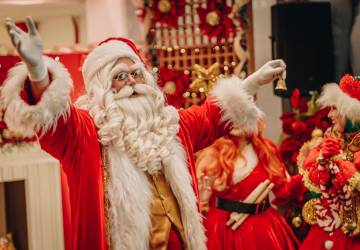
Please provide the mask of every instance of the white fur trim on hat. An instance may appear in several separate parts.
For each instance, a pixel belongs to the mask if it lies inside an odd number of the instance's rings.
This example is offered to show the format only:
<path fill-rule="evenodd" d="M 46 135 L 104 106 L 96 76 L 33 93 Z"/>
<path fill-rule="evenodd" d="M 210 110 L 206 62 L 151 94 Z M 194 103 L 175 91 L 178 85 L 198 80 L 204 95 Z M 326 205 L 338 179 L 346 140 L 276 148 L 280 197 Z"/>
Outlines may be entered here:
<path fill-rule="evenodd" d="M 24 83 L 28 77 L 28 72 L 25 64 L 21 63 L 9 70 L 8 78 L 4 82 L 3 87 L 1 90 L 1 109 L 5 110 L 4 116 L 4 120 L 9 129 L 24 136 L 33 136 L 37 132 L 43 133 L 55 127 L 58 119 L 62 116 L 66 116 L 69 110 L 71 101 L 69 94 L 72 88 L 72 81 L 68 72 L 62 64 L 45 56 L 44 61 L 46 66 L 51 75 L 52 81 L 48 87 L 43 93 L 40 101 L 35 105 L 28 105 L 20 96 L 20 92 L 22 91 Z"/>
<path fill-rule="evenodd" d="M 134 63 L 141 63 L 141 60 L 134 50 L 124 42 L 117 40 L 111 40 L 100 45 L 91 51 L 85 60 L 82 67 L 82 71 L 85 82 L 89 82 L 94 75 L 100 69 L 109 63 L 113 61 L 122 57 L 127 57 L 134 61 Z"/>
<path fill-rule="evenodd" d="M 245 85 L 245 81 L 242 81 L 239 77 L 234 76 L 226 79 L 219 79 L 211 93 L 211 96 L 214 96 L 219 105 L 222 110 L 222 117 L 223 121 L 230 122 L 232 123 L 232 127 L 240 129 L 247 133 L 257 133 L 258 129 L 257 125 L 259 120 L 264 116 L 263 112 L 256 106 L 254 99 L 246 90 Z"/>
<path fill-rule="evenodd" d="M 334 106 L 339 112 L 341 114 L 345 117 L 351 119 L 352 121 L 359 122 L 360 120 L 360 101 L 356 99 L 351 97 L 345 93 L 341 90 L 338 84 L 334 83 L 330 83 L 323 86 L 323 89 L 321 95 L 317 101 L 318 104 L 323 107 L 329 107 Z"/>

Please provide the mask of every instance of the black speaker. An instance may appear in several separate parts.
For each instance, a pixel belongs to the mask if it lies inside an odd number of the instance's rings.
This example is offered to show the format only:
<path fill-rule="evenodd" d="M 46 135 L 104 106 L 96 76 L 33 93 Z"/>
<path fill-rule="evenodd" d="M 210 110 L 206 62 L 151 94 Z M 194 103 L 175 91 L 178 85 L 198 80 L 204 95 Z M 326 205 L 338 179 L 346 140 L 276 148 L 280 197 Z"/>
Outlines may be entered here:
<path fill-rule="evenodd" d="M 330 3 L 316 2 L 309 2 L 305 3 L 290 3 L 273 5 L 271 9 L 272 25 L 272 59 L 281 58 L 287 63 L 287 76 L 286 81 L 288 90 L 280 94 L 274 90 L 274 94 L 289 97 L 294 88 L 298 88 L 302 95 L 308 96 L 310 92 L 316 90 L 320 91 L 323 84 L 334 81 L 334 73 L 333 42 L 331 26 L 331 14 Z M 274 88 L 276 83 L 274 81 Z"/>

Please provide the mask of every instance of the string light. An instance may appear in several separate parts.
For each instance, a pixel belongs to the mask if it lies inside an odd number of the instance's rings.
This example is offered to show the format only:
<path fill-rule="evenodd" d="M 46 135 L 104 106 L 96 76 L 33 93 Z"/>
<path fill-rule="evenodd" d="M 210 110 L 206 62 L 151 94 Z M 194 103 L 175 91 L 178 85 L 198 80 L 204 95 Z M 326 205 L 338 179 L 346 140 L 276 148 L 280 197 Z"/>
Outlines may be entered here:
<path fill-rule="evenodd" d="M 157 67 L 153 67 L 153 70 L 152 68 L 153 72 L 157 73 L 158 72 L 158 68 Z"/>
<path fill-rule="evenodd" d="M 183 47 L 180 51 L 181 54 L 182 52 L 182 54 L 186 52 L 186 51 Z"/>
<path fill-rule="evenodd" d="M 195 48 L 194 52 L 195 50 L 195 53 L 199 53 L 200 51 L 200 49 L 199 48 Z"/>

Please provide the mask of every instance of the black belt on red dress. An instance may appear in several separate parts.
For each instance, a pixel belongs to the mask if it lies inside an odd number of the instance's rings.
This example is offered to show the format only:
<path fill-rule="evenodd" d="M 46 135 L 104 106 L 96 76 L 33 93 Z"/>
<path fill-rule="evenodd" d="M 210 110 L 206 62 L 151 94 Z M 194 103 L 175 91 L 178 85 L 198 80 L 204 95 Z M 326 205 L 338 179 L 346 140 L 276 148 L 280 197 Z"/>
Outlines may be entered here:
<path fill-rule="evenodd" d="M 253 203 L 247 203 L 235 201 L 223 198 L 217 197 L 216 200 L 216 208 L 224 210 L 231 212 L 235 212 L 249 214 L 258 214 L 262 213 L 267 210 L 270 206 L 270 205 L 267 199 L 263 202 L 257 204 Z"/>

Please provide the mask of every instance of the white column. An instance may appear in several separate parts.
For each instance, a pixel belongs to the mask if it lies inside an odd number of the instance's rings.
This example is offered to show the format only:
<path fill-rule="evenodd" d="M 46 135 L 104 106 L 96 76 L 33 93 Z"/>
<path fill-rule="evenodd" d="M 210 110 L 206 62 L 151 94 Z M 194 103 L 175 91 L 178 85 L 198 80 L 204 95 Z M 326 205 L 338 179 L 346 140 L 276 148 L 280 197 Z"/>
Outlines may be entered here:
<path fill-rule="evenodd" d="M 128 37 L 129 32 L 129 28 L 127 20 L 127 0 L 87 0 L 85 4 L 86 14 L 86 20 L 87 42 L 90 43 L 96 43 L 101 41 L 109 37 L 120 36 Z"/>
<path fill-rule="evenodd" d="M 271 60 L 271 42 L 269 38 L 271 34 L 271 5 L 275 4 L 276 0 L 252 0 L 253 17 L 254 37 L 255 70 L 260 67 L 269 60 Z M 273 87 L 271 83 L 260 88 L 257 95 L 257 103 L 266 115 L 265 120 L 266 126 L 265 135 L 276 142 L 278 141 L 282 128 L 280 118 L 282 111 L 281 102 L 281 98 L 274 95 L 273 92 Z"/>

